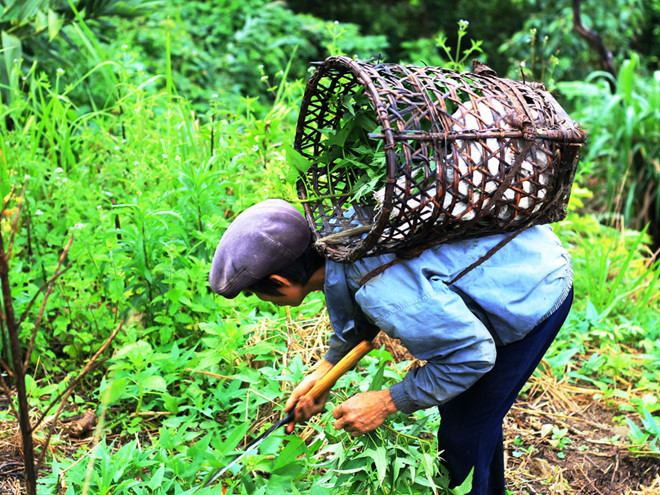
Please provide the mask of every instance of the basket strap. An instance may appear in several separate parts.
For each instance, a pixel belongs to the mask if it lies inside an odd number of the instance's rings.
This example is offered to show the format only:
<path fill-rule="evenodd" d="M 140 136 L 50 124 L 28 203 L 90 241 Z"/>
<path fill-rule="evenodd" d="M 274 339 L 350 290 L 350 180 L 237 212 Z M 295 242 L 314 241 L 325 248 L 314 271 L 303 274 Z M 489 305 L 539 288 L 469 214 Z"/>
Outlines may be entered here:
<path fill-rule="evenodd" d="M 452 285 L 465 275 L 486 261 L 494 255 L 498 251 L 517 236 L 525 229 L 519 229 L 503 239 L 499 243 L 494 246 L 485 254 L 473 263 L 467 267 L 451 280 L 447 285 Z"/>
<path fill-rule="evenodd" d="M 359 284 L 360 288 L 373 278 L 382 273 L 388 268 L 397 264 L 405 259 L 397 256 L 397 257 L 389 262 L 379 266 L 368 273 L 361 279 Z"/>
<path fill-rule="evenodd" d="M 489 251 L 463 270 L 446 285 L 452 285 L 468 273 L 486 261 L 509 242 L 522 232 L 525 228 L 516 231 L 506 237 L 490 249 Z M 379 266 L 365 275 L 360 281 L 359 285 L 361 287 L 369 281 L 390 267 L 395 265 L 408 258 L 398 257 L 398 256 L 389 262 Z"/>

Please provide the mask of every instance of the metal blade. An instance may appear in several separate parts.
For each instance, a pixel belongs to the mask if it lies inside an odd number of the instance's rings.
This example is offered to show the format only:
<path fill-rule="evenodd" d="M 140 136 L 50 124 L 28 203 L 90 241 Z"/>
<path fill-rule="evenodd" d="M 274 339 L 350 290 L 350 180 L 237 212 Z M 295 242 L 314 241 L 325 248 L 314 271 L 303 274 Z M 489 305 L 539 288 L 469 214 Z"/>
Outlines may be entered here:
<path fill-rule="evenodd" d="M 220 477 L 233 466 L 239 462 L 244 457 L 252 451 L 273 432 L 282 426 L 293 421 L 295 408 L 290 413 L 272 426 L 266 431 L 248 445 L 246 447 L 243 453 L 232 461 L 231 463 L 217 471 L 204 483 L 203 487 L 207 487 Z"/>

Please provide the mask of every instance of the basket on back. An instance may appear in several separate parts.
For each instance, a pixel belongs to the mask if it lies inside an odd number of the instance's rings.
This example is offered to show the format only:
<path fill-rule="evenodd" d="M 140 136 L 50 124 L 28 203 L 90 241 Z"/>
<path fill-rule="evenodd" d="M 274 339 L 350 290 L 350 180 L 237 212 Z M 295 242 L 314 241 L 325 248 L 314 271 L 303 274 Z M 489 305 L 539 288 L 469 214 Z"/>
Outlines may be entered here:
<path fill-rule="evenodd" d="M 491 69 L 476 62 L 472 73 L 459 73 L 439 68 L 367 63 L 345 57 L 331 57 L 320 63 L 306 85 L 293 148 L 310 161 L 296 185 L 320 252 L 333 261 L 350 262 L 365 256 L 394 252 L 402 256 L 412 256 L 431 245 L 457 239 L 507 232 L 564 218 L 579 155 L 586 136 L 542 85 L 498 78 Z"/>

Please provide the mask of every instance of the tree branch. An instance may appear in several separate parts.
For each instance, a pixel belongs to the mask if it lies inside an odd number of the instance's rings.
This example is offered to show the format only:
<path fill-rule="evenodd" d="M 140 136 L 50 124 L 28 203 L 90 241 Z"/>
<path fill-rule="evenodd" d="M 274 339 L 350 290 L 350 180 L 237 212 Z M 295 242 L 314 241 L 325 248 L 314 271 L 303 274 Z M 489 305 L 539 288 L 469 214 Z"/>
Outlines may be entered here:
<path fill-rule="evenodd" d="M 592 30 L 585 27 L 582 22 L 581 17 L 581 0 L 573 0 L 572 6 L 573 14 L 573 29 L 588 41 L 589 45 L 599 53 L 601 68 L 612 75 L 613 79 L 608 79 L 611 91 L 614 94 L 616 90 L 616 73 L 613 64 L 613 57 L 611 52 L 605 46 L 599 34 Z"/>
<path fill-rule="evenodd" d="M 18 327 L 15 320 L 9 275 L 8 257 L 5 251 L 4 240 L 0 232 L 0 283 L 2 287 L 2 292 L 4 307 L 4 317 L 9 338 L 19 406 L 18 417 L 22 440 L 27 495 L 36 495 L 36 473 L 34 461 L 34 448 L 32 436 L 32 430 L 29 417 L 29 404 L 28 404 L 18 331 Z"/>
<path fill-rule="evenodd" d="M 27 368 L 35 342 L 37 332 L 41 322 L 48 299 L 53 290 L 54 282 L 60 275 L 59 271 L 63 262 L 66 257 L 74 239 L 74 235 L 71 235 L 68 242 L 60 255 L 58 264 L 55 269 L 53 276 L 48 283 L 48 287 L 44 296 L 32 333 L 23 365 L 25 370 Z M 21 317 L 19 324 L 24 320 L 27 313 L 30 308 L 30 304 Z M 31 305 L 34 300 L 34 298 L 30 303 Z"/>
<path fill-rule="evenodd" d="M 61 272 L 53 276 L 40 287 L 35 294 L 28 304 L 20 319 L 18 323 L 19 327 L 23 323 L 27 316 L 30 309 L 36 300 L 38 296 L 42 291 L 50 286 L 55 280 L 68 271 L 71 267 L 67 267 Z"/>
<path fill-rule="evenodd" d="M 12 379 L 14 378 L 13 371 L 11 368 L 11 366 L 1 358 L 0 359 L 0 366 Z"/>
<path fill-rule="evenodd" d="M 101 354 L 103 353 L 114 339 L 124 324 L 124 320 L 121 320 L 116 328 L 90 360 L 77 377 L 68 385 L 66 389 L 57 396 L 46 408 L 39 419 L 35 423 L 33 428 L 37 428 L 43 421 L 55 404 L 59 402 L 63 403 L 80 381 L 88 372 L 92 370 Z"/>

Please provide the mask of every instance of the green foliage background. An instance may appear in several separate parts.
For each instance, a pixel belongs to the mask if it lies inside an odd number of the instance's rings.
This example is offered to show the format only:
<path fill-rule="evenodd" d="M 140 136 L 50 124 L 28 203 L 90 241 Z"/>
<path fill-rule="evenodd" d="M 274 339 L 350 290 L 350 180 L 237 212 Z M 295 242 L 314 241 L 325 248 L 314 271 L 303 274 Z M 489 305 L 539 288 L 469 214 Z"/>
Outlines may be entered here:
<path fill-rule="evenodd" d="M 18 314 L 28 311 L 20 333 L 26 344 L 37 320 L 39 302 L 28 310 L 30 299 L 53 272 L 61 250 L 71 234 L 75 238 L 65 264 L 71 267 L 57 284 L 38 332 L 29 371 L 30 404 L 40 410 L 61 391 L 123 318 L 126 322 L 109 358 L 67 403 L 67 417 L 90 407 L 101 419 L 92 444 L 71 455 L 65 452 L 66 435 L 56 436 L 48 470 L 42 474 L 40 492 L 140 494 L 192 493 L 210 469 L 227 465 L 242 442 L 277 418 L 287 392 L 308 369 L 300 335 L 327 329 L 321 295 L 290 311 L 240 296 L 230 302 L 212 294 L 206 282 L 215 245 L 232 218 L 245 207 L 267 197 L 293 198 L 285 152 L 292 139 L 310 62 L 338 53 L 403 61 L 461 65 L 468 39 L 483 41 L 479 57 L 503 74 L 519 74 L 519 60 L 527 59 L 526 77 L 545 80 L 590 134 L 567 219 L 554 227 L 573 254 L 577 302 L 561 335 L 547 358 L 555 374 L 598 387 L 600 400 L 625 397 L 616 419 L 629 429 L 628 439 L 612 439 L 635 451 L 658 452 L 657 361 L 660 355 L 659 262 L 653 257 L 647 221 L 657 217 L 660 80 L 652 39 L 657 32 L 659 1 L 584 2 L 584 20 L 601 32 L 614 53 L 619 76 L 613 95 L 586 44 L 571 33 L 565 5 L 542 1 L 472 2 L 451 10 L 441 1 L 334 3 L 312 16 L 304 2 L 102 1 L 57 1 L 3 2 L 2 117 L 0 121 L 0 192 L 8 206 L 0 227 L 7 237 L 18 202 L 10 192 L 26 188 L 11 264 L 12 297 Z M 327 414 L 310 424 L 305 440 L 278 432 L 223 483 L 230 493 L 453 493 L 439 469 L 433 432 L 439 419 L 433 410 L 411 416 L 395 415 L 383 429 L 356 440 L 331 429 Z M 406 364 L 394 365 L 386 351 L 377 351 L 338 383 L 336 401 L 359 390 L 382 388 L 400 379 Z M 3 339 L 0 354 L 5 363 L 12 359 Z M 621 377 L 634 387 L 621 387 Z"/>

